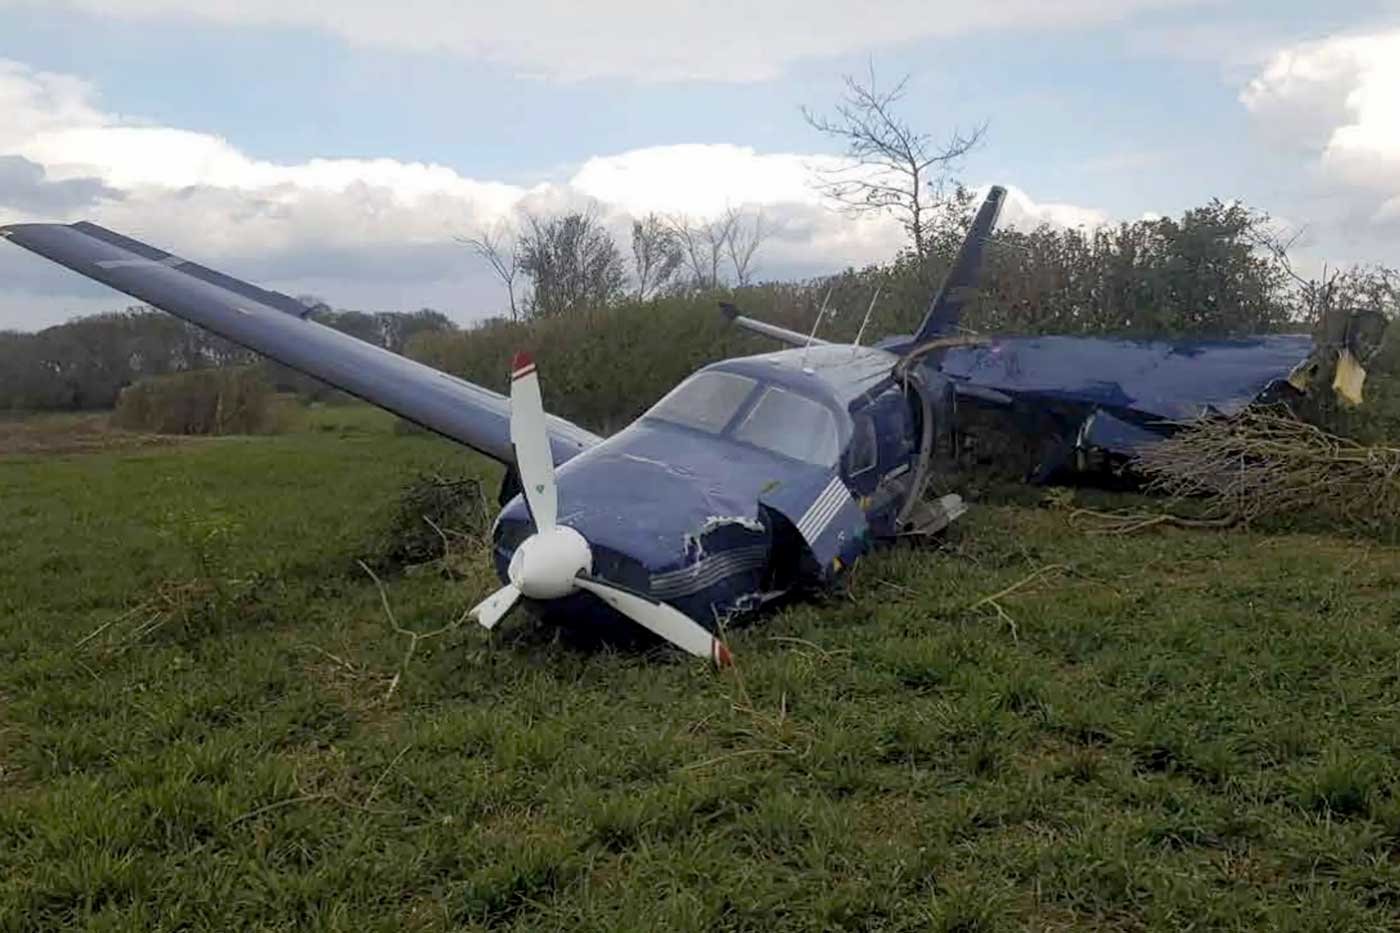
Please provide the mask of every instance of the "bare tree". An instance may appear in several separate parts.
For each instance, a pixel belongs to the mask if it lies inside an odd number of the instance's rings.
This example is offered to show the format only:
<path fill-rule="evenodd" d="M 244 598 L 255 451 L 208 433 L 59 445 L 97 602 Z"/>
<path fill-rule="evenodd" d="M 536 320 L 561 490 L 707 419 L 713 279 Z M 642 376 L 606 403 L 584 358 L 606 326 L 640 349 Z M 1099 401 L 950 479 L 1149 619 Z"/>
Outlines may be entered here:
<path fill-rule="evenodd" d="M 878 87 L 873 62 L 864 82 L 848 75 L 844 78 L 846 93 L 831 116 L 817 115 L 803 107 L 804 119 L 816 130 L 843 143 L 848 164 L 818 170 L 817 189 L 852 212 L 882 212 L 894 215 L 906 229 L 917 257 L 925 258 L 929 253 L 931 226 L 936 209 L 946 198 L 949 187 L 957 187 L 952 176 L 962 158 L 982 141 L 986 130 L 985 123 L 967 132 L 955 129 L 945 142 L 936 144 L 930 134 L 917 131 L 895 112 L 905 95 L 909 79 L 907 75 L 887 90 Z"/>
<path fill-rule="evenodd" d="M 527 228 L 518 243 L 518 269 L 532 280 L 533 292 L 526 305 L 531 317 L 548 317 L 577 312 L 589 312 L 612 303 L 623 294 L 627 278 L 622 255 L 611 235 L 590 209 L 548 218 L 526 215 Z"/>
<path fill-rule="evenodd" d="M 1251 214 L 1251 224 L 1248 234 L 1250 242 L 1270 255 L 1277 266 L 1293 283 L 1294 316 L 1309 324 L 1315 324 L 1336 308 L 1374 310 L 1393 317 L 1400 312 L 1400 271 L 1380 264 L 1370 265 L 1355 264 L 1345 269 L 1324 263 L 1317 277 L 1308 277 L 1295 269 L 1290 254 L 1306 233 L 1306 227 L 1290 232 L 1269 225 L 1269 216 L 1257 212 Z"/>
<path fill-rule="evenodd" d="M 751 284 L 756 254 L 769 232 L 765 226 L 761 209 L 755 208 L 751 221 L 742 209 L 728 208 L 726 212 L 726 234 L 725 249 L 733 269 L 736 286 L 746 286 Z"/>
<path fill-rule="evenodd" d="M 632 246 L 637 284 L 635 299 L 642 302 L 651 294 L 663 288 L 672 279 L 684 260 L 681 244 L 676 232 L 668 222 L 653 212 L 640 220 L 634 220 L 632 231 Z"/>
<path fill-rule="evenodd" d="M 723 215 L 709 222 L 697 221 L 685 215 L 675 215 L 667 219 L 679 242 L 690 279 L 691 286 L 700 289 L 715 289 L 725 283 L 721 269 L 728 252 L 729 244 L 738 215 L 728 211 Z"/>
<path fill-rule="evenodd" d="M 507 289 L 511 319 L 517 322 L 520 318 L 520 310 L 517 304 L 516 285 L 520 270 L 519 240 L 510 227 L 503 223 L 490 230 L 483 230 L 472 236 L 457 236 L 457 240 L 485 260 Z"/>
<path fill-rule="evenodd" d="M 694 220 L 686 215 L 672 215 L 668 221 L 682 249 L 683 259 L 687 269 L 690 286 L 699 289 L 713 288 L 717 286 L 721 253 L 714 249 L 714 239 L 709 234 L 708 225 Z"/>

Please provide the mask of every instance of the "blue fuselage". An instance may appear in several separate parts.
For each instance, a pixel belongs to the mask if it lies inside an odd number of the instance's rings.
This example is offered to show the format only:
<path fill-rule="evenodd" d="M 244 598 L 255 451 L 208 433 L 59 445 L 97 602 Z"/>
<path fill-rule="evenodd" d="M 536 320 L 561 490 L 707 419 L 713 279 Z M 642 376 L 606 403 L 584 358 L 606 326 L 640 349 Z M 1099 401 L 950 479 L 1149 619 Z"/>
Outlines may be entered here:
<path fill-rule="evenodd" d="M 887 378 L 895 358 L 881 351 L 844 347 L 840 355 L 793 351 L 728 361 L 699 372 L 634 424 L 557 468 L 559 523 L 576 529 L 590 543 L 596 576 L 675 606 L 706 626 L 753 608 L 805 581 L 823 578 L 833 557 L 848 562 L 869 546 L 870 535 L 844 467 L 856 420 L 872 401 L 892 392 L 902 408 L 905 395 Z M 494 535 L 495 566 L 503 577 L 515 548 L 534 530 L 525 502 L 517 497 L 501 513 Z M 599 602 L 580 594 L 549 608 L 571 616 L 602 608 Z M 776 398 L 797 423 L 764 417 Z M 890 423 L 907 431 L 907 419 Z M 900 438 L 899 449 L 908 449 L 908 438 Z M 834 552 L 829 543 L 843 536 Z"/>

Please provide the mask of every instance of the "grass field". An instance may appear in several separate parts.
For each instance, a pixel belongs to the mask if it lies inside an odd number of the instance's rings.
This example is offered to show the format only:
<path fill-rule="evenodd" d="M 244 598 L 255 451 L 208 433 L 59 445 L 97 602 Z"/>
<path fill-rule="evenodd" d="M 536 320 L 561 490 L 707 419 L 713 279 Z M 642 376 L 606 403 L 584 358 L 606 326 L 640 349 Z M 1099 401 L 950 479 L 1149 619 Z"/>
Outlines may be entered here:
<path fill-rule="evenodd" d="M 407 476 L 426 468 L 479 472 L 494 484 L 494 468 L 430 437 L 393 435 L 388 418 L 354 407 L 320 410 L 286 435 L 0 457 L 0 930 L 113 929 L 921 930 L 1218 928 L 1389 929 L 1400 919 L 1400 550 L 1331 536 L 1161 530 L 1127 538 L 1092 537 L 1070 528 L 1065 509 L 1006 504 L 977 507 L 942 549 L 892 551 L 858 565 L 848 591 L 789 607 L 733 635 L 738 670 L 723 675 L 682 657 L 578 646 L 517 618 L 494 637 L 456 620 L 494 582 L 481 559 L 384 580 L 399 632 L 355 558 L 367 555 Z"/>

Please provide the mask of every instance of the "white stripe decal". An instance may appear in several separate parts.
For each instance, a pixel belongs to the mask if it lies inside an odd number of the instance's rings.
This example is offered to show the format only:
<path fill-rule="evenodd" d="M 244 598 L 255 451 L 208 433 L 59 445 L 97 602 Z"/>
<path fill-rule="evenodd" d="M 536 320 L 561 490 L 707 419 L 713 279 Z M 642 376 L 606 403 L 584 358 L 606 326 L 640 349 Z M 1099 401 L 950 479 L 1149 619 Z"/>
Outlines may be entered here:
<path fill-rule="evenodd" d="M 843 502 L 849 498 L 849 492 L 838 475 L 828 485 L 812 504 L 798 523 L 798 530 L 807 541 L 815 541 L 824 527 L 839 510 Z"/>
<path fill-rule="evenodd" d="M 812 516 L 805 527 L 810 539 L 814 541 L 819 534 L 820 529 L 839 508 L 845 496 L 843 494 L 844 490 L 839 490 L 837 493 L 827 498 L 818 512 Z"/>
<path fill-rule="evenodd" d="M 841 512 L 844 505 L 851 500 L 848 499 L 844 502 L 840 502 L 827 517 L 814 534 L 813 541 L 820 539 L 832 522 Z"/>
<path fill-rule="evenodd" d="M 833 480 L 814 501 L 798 522 L 798 530 L 802 531 L 809 527 L 816 515 L 820 513 L 834 493 L 834 484 L 838 480 Z"/>
<path fill-rule="evenodd" d="M 823 512 L 811 523 L 810 528 L 811 534 L 809 540 L 813 542 L 819 539 L 821 535 L 834 516 L 841 510 L 842 500 L 838 498 L 825 508 Z"/>

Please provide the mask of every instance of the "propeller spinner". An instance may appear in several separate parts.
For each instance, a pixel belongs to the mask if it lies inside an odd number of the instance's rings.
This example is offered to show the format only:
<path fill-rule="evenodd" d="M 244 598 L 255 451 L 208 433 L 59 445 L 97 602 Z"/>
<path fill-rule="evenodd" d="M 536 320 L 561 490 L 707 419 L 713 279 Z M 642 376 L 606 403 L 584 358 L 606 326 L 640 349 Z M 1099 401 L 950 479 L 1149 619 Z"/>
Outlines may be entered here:
<path fill-rule="evenodd" d="M 524 598 L 541 602 L 561 598 L 582 589 L 595 595 L 618 612 L 693 655 L 710 658 L 718 667 L 733 663 L 726 645 L 688 616 L 670 606 L 592 575 L 592 554 L 586 539 L 576 529 L 556 523 L 558 500 L 553 461 L 535 364 L 528 354 L 517 353 L 512 364 L 510 437 L 516 457 L 516 467 L 536 531 L 516 548 L 508 568 L 506 584 L 470 611 L 483 627 L 493 628 Z"/>

